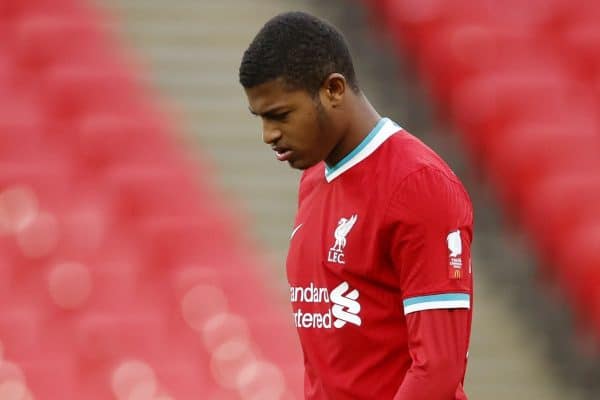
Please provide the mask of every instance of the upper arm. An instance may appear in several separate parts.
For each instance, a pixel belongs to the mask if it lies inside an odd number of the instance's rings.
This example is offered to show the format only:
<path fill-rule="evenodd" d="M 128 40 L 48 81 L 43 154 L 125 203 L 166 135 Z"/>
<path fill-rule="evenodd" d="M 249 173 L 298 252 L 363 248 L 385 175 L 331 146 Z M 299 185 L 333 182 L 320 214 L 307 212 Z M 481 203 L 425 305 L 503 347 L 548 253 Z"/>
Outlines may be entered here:
<path fill-rule="evenodd" d="M 470 200 L 463 187 L 456 178 L 436 169 L 426 167 L 406 177 L 392 196 L 387 212 L 392 231 L 390 247 L 390 256 L 398 277 L 403 299 L 404 313 L 408 314 L 419 311 L 437 309 L 470 309 L 472 288 L 471 269 L 471 245 L 473 234 L 473 214 Z"/>

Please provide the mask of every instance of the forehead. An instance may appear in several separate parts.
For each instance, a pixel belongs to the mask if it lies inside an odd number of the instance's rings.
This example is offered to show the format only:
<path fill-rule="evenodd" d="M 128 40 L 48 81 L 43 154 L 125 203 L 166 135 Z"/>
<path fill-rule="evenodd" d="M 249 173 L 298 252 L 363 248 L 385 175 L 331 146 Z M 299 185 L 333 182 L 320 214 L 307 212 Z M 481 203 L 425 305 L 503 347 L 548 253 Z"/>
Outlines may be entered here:
<path fill-rule="evenodd" d="M 291 89 L 280 79 L 275 79 L 261 84 L 254 87 L 245 89 L 251 111 L 257 114 L 261 114 L 275 109 L 299 104 L 304 101 L 311 101 L 310 97 L 306 91 L 298 89 Z"/>

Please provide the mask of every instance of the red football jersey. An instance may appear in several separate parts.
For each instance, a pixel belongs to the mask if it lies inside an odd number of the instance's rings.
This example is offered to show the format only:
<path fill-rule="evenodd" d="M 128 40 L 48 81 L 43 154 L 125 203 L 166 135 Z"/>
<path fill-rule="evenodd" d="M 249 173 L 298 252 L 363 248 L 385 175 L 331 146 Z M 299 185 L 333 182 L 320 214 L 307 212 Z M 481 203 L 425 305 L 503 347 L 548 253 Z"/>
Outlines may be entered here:
<path fill-rule="evenodd" d="M 423 143 L 384 117 L 358 147 L 331 169 L 321 163 L 303 172 L 299 190 L 299 205 L 286 263 L 294 321 L 300 337 L 305 361 L 305 395 L 307 399 L 393 399 L 412 362 L 408 349 L 406 314 L 435 309 L 469 309 L 469 331 L 472 300 L 471 247 L 473 217 L 471 202 L 461 183 L 445 162 Z M 461 398 L 462 388 L 457 387 L 457 398 Z"/>

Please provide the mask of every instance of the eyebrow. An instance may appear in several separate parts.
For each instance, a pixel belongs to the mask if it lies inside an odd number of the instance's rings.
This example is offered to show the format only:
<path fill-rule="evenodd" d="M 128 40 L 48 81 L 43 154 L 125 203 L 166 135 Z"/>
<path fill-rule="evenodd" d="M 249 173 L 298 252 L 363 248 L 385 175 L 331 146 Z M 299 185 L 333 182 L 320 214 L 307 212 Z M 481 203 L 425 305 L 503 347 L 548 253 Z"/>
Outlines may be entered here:
<path fill-rule="evenodd" d="M 281 111 L 289 107 L 285 106 L 277 106 L 272 109 L 266 111 L 262 113 L 258 113 L 253 110 L 249 107 L 249 109 L 250 113 L 256 116 L 267 117 L 272 117 L 289 111 L 285 111 L 283 112 Z"/>

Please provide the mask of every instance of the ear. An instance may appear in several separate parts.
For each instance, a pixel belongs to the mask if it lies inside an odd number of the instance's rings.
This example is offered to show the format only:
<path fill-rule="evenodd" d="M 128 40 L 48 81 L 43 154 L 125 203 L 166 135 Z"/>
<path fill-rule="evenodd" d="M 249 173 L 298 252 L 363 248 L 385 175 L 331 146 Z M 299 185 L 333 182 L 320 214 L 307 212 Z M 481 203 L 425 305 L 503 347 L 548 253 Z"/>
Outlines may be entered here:
<path fill-rule="evenodd" d="M 321 103 L 332 108 L 338 107 L 343 101 L 345 94 L 346 94 L 347 84 L 345 77 L 341 74 L 337 73 L 332 73 L 327 77 L 322 86 L 320 90 Z"/>

